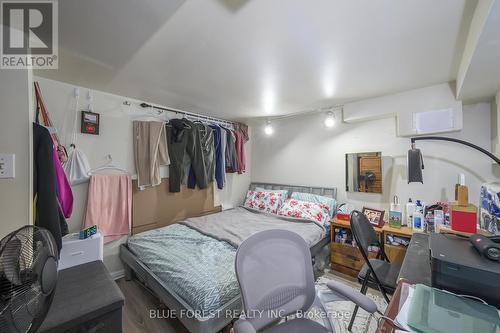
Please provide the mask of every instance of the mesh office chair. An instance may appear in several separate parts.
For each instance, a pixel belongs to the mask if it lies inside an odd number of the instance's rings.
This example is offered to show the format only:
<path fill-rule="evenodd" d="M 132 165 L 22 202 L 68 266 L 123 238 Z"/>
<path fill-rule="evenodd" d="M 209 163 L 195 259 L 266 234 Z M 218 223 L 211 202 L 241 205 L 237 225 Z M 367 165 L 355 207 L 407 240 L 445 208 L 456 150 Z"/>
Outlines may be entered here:
<path fill-rule="evenodd" d="M 240 287 L 245 317 L 236 321 L 233 327 L 234 333 L 253 333 L 257 332 L 274 333 L 284 332 L 289 333 L 298 333 L 333 332 L 332 328 L 324 307 L 325 303 L 336 300 L 349 299 L 371 314 L 377 311 L 377 307 L 373 301 L 352 288 L 341 283 L 331 281 L 326 284 L 331 291 L 316 291 L 314 281 L 312 262 L 309 248 L 304 240 L 298 234 L 288 231 L 275 229 L 261 232 L 253 235 L 244 241 L 237 250 L 236 259 L 236 274 Z M 321 318 L 325 318 L 324 326 L 304 316 L 278 323 L 284 317 L 307 311 L 312 307 L 320 311 Z"/>
<path fill-rule="evenodd" d="M 350 218 L 351 232 L 364 259 L 365 263 L 360 271 L 358 275 L 358 281 L 362 284 L 360 293 L 366 294 L 367 288 L 378 289 L 382 294 L 387 303 L 391 302 L 386 294 L 393 294 L 397 286 L 397 279 L 400 271 L 400 267 L 390 263 L 384 251 L 383 246 L 380 246 L 380 242 L 372 225 L 364 214 L 358 211 L 353 211 Z M 368 259 L 368 247 L 373 244 L 378 244 L 380 251 L 376 259 Z M 351 330 L 359 307 L 356 304 L 351 320 L 347 329 Z"/>

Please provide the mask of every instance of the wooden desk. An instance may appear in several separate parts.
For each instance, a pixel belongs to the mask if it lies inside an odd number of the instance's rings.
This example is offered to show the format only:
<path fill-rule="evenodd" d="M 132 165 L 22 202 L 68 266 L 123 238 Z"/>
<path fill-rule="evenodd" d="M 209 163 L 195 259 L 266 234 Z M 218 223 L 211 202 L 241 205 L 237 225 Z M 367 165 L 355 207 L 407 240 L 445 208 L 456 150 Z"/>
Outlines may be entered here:
<path fill-rule="evenodd" d="M 334 226 L 341 227 L 345 228 L 350 229 L 350 221 L 346 220 L 342 220 L 335 218 L 334 217 L 331 221 L 331 224 Z M 380 234 L 382 232 L 383 228 L 379 227 L 374 227 L 375 230 L 377 234 Z"/>
<path fill-rule="evenodd" d="M 385 224 L 382 228 L 382 230 L 384 233 L 388 233 L 402 236 L 411 238 L 414 232 L 413 229 L 406 226 L 403 226 L 400 228 L 391 227 L 389 224 Z"/>

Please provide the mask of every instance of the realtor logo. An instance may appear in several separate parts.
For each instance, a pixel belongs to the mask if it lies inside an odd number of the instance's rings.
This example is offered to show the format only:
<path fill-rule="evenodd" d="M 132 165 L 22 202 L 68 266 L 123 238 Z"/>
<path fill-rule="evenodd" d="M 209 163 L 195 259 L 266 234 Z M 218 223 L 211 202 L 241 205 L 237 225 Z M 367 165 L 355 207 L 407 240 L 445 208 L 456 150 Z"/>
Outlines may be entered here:
<path fill-rule="evenodd" d="M 2 19 L 1 30 L 1 63 L 0 68 L 9 68 L 16 69 L 23 68 L 46 69 L 57 69 L 58 65 L 58 30 L 57 1 L 41 1 L 31 2 L 30 1 L 1 1 L 1 15 Z"/>

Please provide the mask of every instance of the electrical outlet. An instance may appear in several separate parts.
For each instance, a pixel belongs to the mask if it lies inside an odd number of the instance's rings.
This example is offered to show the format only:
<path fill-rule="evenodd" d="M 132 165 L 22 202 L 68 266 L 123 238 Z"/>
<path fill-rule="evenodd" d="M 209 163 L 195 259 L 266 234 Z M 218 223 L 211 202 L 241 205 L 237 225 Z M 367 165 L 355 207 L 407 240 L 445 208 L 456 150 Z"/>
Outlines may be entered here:
<path fill-rule="evenodd" d="M 0 178 L 15 178 L 15 154 L 10 154 L 0 153 Z"/>

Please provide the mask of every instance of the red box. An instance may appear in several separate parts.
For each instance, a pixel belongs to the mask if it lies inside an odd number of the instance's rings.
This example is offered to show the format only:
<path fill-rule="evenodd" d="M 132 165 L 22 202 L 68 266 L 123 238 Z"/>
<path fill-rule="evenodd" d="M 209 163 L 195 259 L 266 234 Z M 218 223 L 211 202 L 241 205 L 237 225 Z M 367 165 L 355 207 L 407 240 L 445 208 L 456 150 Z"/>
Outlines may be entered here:
<path fill-rule="evenodd" d="M 473 234 L 477 232 L 477 207 L 473 205 L 464 206 L 452 205 L 450 207 L 451 213 L 450 217 L 451 227 L 452 230 Z"/>
<path fill-rule="evenodd" d="M 350 214 L 345 214 L 337 213 L 336 217 L 338 217 L 336 218 L 340 220 L 349 221 L 350 219 Z"/>

